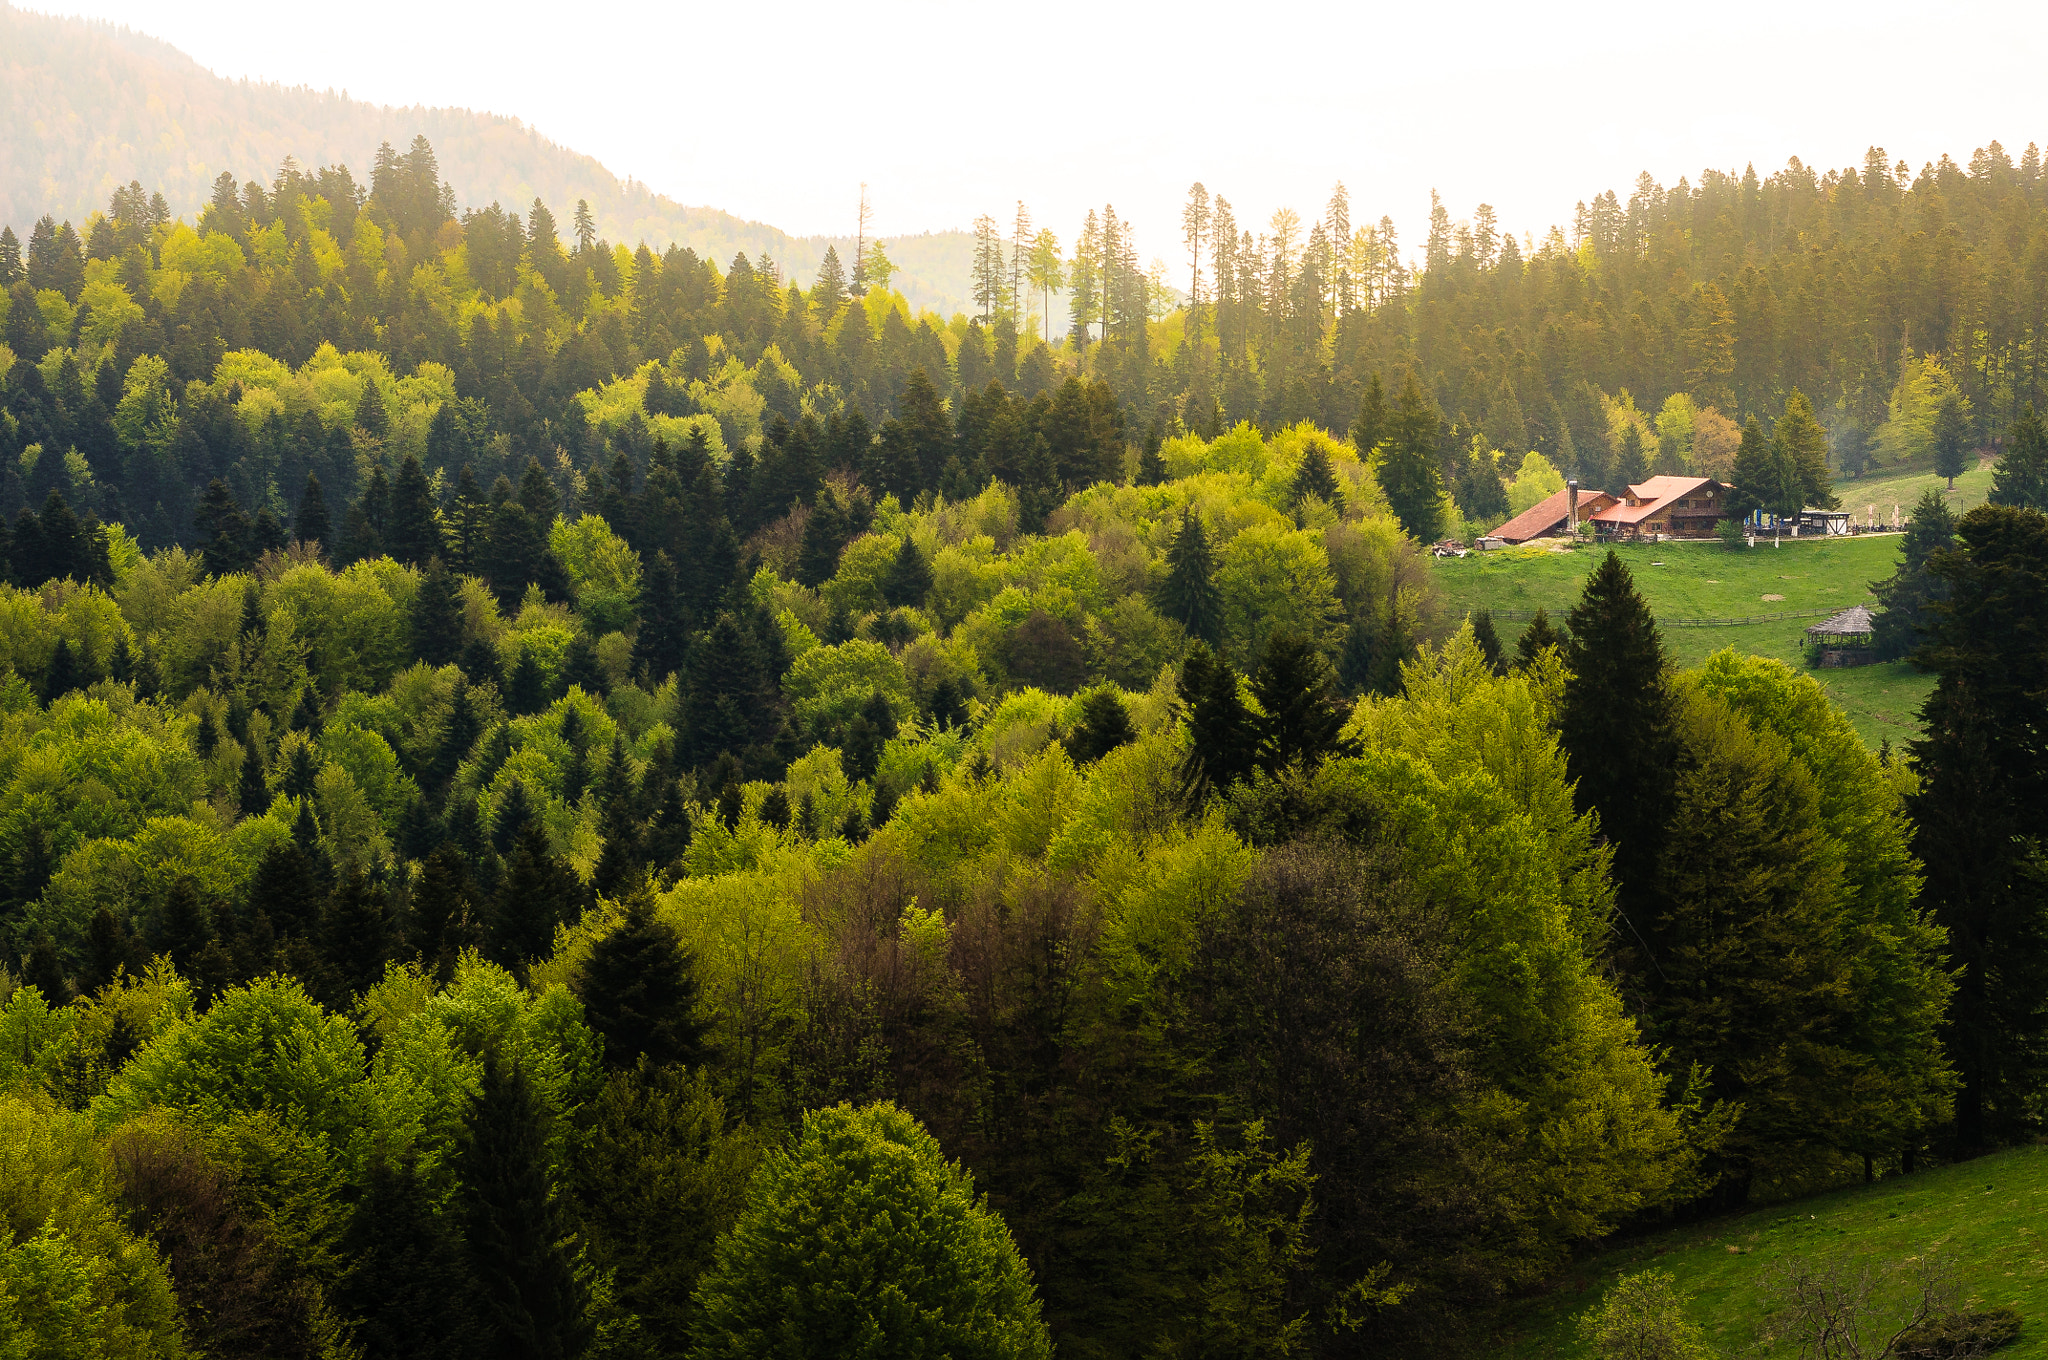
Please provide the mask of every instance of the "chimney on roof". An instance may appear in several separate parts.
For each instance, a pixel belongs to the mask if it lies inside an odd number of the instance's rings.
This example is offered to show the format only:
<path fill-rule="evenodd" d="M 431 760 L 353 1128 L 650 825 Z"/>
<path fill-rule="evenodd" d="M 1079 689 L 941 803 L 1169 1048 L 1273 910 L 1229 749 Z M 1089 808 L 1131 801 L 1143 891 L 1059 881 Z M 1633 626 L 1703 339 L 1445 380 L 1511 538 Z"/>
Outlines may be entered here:
<path fill-rule="evenodd" d="M 1578 484 L 1575 477 L 1567 480 L 1568 505 L 1567 530 L 1575 538 L 1578 531 L 1579 522 L 1578 509 Z"/>

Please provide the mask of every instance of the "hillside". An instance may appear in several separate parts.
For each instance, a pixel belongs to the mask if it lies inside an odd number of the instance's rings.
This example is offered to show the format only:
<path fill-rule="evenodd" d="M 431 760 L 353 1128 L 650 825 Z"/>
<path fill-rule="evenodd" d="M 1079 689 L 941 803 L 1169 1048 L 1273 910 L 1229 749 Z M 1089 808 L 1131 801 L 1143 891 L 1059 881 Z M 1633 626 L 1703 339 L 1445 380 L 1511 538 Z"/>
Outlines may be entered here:
<path fill-rule="evenodd" d="M 0 123 L 10 131 L 0 142 L 0 220 L 26 238 L 28 225 L 45 213 L 83 225 L 93 210 L 105 211 L 111 191 L 133 179 L 164 195 L 174 214 L 195 218 L 220 172 L 269 181 L 288 154 L 308 166 L 344 162 L 364 181 L 376 149 L 384 140 L 402 148 L 421 132 L 430 139 L 461 208 L 497 203 L 522 210 L 538 195 L 565 221 L 578 198 L 589 200 L 601 233 L 616 242 L 685 245 L 724 267 L 736 252 L 771 256 L 794 281 L 808 287 L 829 244 L 848 257 L 852 238 L 798 237 L 717 209 L 684 205 L 550 140 L 515 117 L 464 109 L 373 105 L 330 91 L 221 78 L 166 43 L 123 27 L 21 10 L 0 0 Z M 912 304 L 949 315 L 966 307 L 971 236 L 957 230 L 889 240 L 890 257 L 902 270 L 894 282 Z"/>
<path fill-rule="evenodd" d="M 1616 1248 L 1573 1269 L 1554 1292 L 1510 1311 L 1502 1335 L 1486 1353 L 1515 1360 L 1573 1360 L 1588 1353 L 1575 1334 L 1575 1322 L 1622 1275 L 1650 1268 L 1671 1272 L 1692 1301 L 1688 1311 L 1720 1355 L 1746 1354 L 1770 1308 L 1763 1282 L 1771 1266 L 1789 1258 L 1837 1257 L 1878 1266 L 1895 1264 L 1931 1250 L 1953 1257 L 1963 1291 L 1978 1307 L 2013 1306 L 2024 1319 L 2018 1342 L 1997 1352 L 2002 1360 L 2048 1355 L 2048 1256 L 2044 1256 L 2039 1225 L 2048 1201 L 2048 1150 L 2030 1147 L 1649 1236 Z"/>

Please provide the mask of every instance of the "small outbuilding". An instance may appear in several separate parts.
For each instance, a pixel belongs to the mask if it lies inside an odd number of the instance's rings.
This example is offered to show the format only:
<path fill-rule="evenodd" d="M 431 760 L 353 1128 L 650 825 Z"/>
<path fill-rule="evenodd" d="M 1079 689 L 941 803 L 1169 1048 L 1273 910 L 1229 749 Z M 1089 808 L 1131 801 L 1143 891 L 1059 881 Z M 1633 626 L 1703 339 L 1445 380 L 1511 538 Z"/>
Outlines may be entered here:
<path fill-rule="evenodd" d="M 1817 651 L 1814 664 L 1820 667 L 1853 667 L 1876 661 L 1874 617 L 1868 607 L 1858 604 L 1806 629 L 1806 635 Z"/>

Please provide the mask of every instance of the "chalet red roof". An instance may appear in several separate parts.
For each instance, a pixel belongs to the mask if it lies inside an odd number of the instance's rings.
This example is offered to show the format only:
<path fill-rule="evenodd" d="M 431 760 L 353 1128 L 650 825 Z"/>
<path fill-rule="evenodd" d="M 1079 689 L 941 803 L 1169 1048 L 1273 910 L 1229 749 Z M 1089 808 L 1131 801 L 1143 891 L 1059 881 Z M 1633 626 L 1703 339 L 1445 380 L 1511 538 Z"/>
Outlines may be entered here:
<path fill-rule="evenodd" d="M 1557 492 L 1497 528 L 1489 537 L 1497 537 L 1510 544 L 1517 544 L 1541 536 L 1563 525 L 1568 512 L 1570 492 L 1568 488 Z M 1614 498 L 1602 491 L 1581 489 L 1579 493 L 1579 512 L 1581 519 L 1587 518 L 1603 503 L 1612 503 Z"/>
<path fill-rule="evenodd" d="M 1710 497 L 1718 497 L 1722 487 L 1714 478 L 1660 475 L 1627 487 L 1628 497 L 1590 516 L 1598 523 L 1610 525 L 1634 525 L 1655 514 L 1674 508 L 1674 504 L 1693 497 L 1705 487 Z"/>

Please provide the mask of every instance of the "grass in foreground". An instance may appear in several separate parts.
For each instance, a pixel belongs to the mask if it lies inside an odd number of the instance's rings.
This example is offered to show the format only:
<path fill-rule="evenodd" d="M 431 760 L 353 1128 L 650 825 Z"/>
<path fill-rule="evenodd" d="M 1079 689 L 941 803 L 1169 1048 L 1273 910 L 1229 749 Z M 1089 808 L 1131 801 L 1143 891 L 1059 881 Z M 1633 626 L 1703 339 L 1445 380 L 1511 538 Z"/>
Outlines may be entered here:
<path fill-rule="evenodd" d="M 1661 619 L 1732 618 L 1805 610 L 1839 609 L 1871 601 L 1869 587 L 1894 571 L 1900 546 L 1897 536 L 1786 539 L 1781 546 L 1728 551 L 1714 541 L 1616 546 L 1639 587 Z M 1578 600 L 1587 576 L 1606 549 L 1585 547 L 1564 553 L 1529 547 L 1434 561 L 1435 578 L 1454 617 L 1475 609 L 1528 612 L 1543 607 L 1559 622 Z M 1934 679 L 1900 662 L 1847 670 L 1813 671 L 1873 749 L 1888 737 L 1895 747 L 1919 735 L 1918 711 Z M 1775 658 L 1801 668 L 1804 631 L 1817 617 L 1729 627 L 1665 627 L 1665 639 L 1679 665 L 1693 666 L 1723 647 Z M 1510 646 L 1526 623 L 1496 618 L 1497 631 Z"/>
<path fill-rule="evenodd" d="M 1718 1354 L 1734 1357 L 1752 1347 L 1771 1304 L 1764 1282 L 1772 1264 L 1789 1258 L 1840 1255 L 1885 1266 L 1935 1249 L 1953 1256 L 1971 1307 L 2013 1306 L 2025 1321 L 2020 1341 L 1996 1353 L 2000 1360 L 2048 1357 L 2048 1148 L 2030 1147 L 1669 1231 L 1630 1242 L 1572 1268 L 1554 1292 L 1504 1309 L 1498 1336 L 1479 1352 L 1509 1360 L 1576 1360 L 1587 1355 L 1575 1329 L 1578 1315 L 1597 1306 L 1619 1276 L 1654 1267 L 1671 1272 Z"/>

